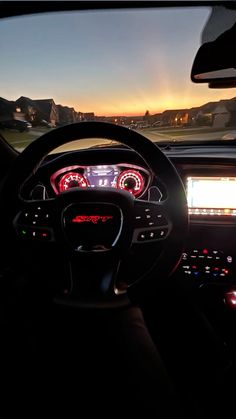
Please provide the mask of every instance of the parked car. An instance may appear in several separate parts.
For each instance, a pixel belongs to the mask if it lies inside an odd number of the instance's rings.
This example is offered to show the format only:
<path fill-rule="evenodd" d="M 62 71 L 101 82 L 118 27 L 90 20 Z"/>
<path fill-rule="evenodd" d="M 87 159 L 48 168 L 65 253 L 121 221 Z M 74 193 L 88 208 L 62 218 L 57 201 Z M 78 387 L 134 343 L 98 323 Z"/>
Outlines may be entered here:
<path fill-rule="evenodd" d="M 16 130 L 20 132 L 28 131 L 31 127 L 32 129 L 32 124 L 27 121 L 23 120 L 20 120 L 13 119 L 9 120 L 0 122 L 0 128 L 5 129 L 11 129 Z"/>
<path fill-rule="evenodd" d="M 39 126 L 50 128 L 51 128 L 51 124 L 47 121 L 45 120 L 41 120 L 39 124 Z"/>
<path fill-rule="evenodd" d="M 136 123 L 132 123 L 127 127 L 130 129 L 136 129 L 138 127 Z"/>

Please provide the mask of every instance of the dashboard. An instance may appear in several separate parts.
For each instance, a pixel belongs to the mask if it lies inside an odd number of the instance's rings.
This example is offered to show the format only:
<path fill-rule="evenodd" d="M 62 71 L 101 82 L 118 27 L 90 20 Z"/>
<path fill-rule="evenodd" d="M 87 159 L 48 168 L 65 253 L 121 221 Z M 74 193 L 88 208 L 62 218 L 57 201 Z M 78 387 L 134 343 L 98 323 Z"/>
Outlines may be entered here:
<path fill-rule="evenodd" d="M 152 176 L 148 170 L 142 167 L 126 163 L 122 163 L 115 165 L 75 166 L 64 167 L 59 169 L 50 176 L 50 183 L 56 195 L 74 187 L 83 188 L 115 188 L 128 191 L 136 198 L 141 198 L 151 184 Z M 222 176 L 193 176 L 184 177 L 189 211 L 189 215 L 204 216 L 236 216 L 236 177 Z"/>
<path fill-rule="evenodd" d="M 165 151 L 175 167 L 185 185 L 188 202 L 190 223 L 189 233 L 182 259 L 176 274 L 192 280 L 197 284 L 236 284 L 236 252 L 235 248 L 236 226 L 236 155 L 232 159 L 232 149 L 227 156 L 212 155 L 208 156 L 204 150 L 203 155 L 195 155 L 192 147 L 190 156 L 188 150 L 178 154 L 174 151 Z M 146 199 L 152 201 L 160 201 L 166 197 L 167 193 L 165 186 L 159 178 L 155 178 L 140 156 L 128 149 L 114 148 L 99 148 L 54 155 L 50 155 L 40 167 L 28 184 L 28 194 L 33 199 L 42 199 L 42 193 L 49 198 L 75 187 L 87 188 L 116 188 L 128 190 L 137 199 Z M 151 244 L 144 243 L 137 259 L 136 255 L 134 260 L 130 257 L 128 262 L 131 270 L 145 268 L 146 252 L 152 252 Z M 158 254 L 154 254 L 152 258 L 156 258 Z M 135 263 L 139 259 L 139 264 Z"/>
<path fill-rule="evenodd" d="M 125 164 L 109 165 L 79 166 L 77 165 L 61 168 L 52 174 L 50 178 L 51 185 L 55 193 L 58 194 L 74 187 L 85 188 L 87 187 L 92 188 L 108 188 L 112 187 L 130 192 L 135 197 L 141 197 L 147 189 L 151 180 L 151 174 L 144 168 L 126 163 Z"/>
<path fill-rule="evenodd" d="M 161 184 L 161 179 L 154 179 L 150 169 L 140 164 L 135 164 L 131 161 L 123 163 L 121 162 L 115 163 L 110 160 L 105 164 L 74 164 L 63 165 L 64 162 L 63 155 L 54 161 L 59 163 L 54 170 L 53 162 L 46 166 L 52 167 L 47 175 L 46 184 L 46 195 L 60 194 L 72 188 L 115 188 L 128 191 L 137 199 L 145 198 L 150 200 L 159 201 L 164 198 L 167 192 Z M 197 220 L 206 221 L 221 219 L 236 217 L 236 171 L 233 175 L 231 168 L 213 166 L 208 167 L 194 165 L 190 168 L 184 164 L 179 164 L 179 160 L 176 167 L 183 180 L 185 186 L 188 204 L 189 213 L 191 221 Z M 68 154 L 74 156 L 73 164 L 79 158 L 73 153 Z M 155 196 L 152 195 L 155 188 Z"/>
<path fill-rule="evenodd" d="M 234 147 L 228 148 L 210 147 L 207 152 L 207 147 L 196 148 L 192 147 L 186 148 L 176 147 L 176 149 L 163 150 L 178 172 L 186 189 L 190 222 L 188 235 L 180 263 L 173 275 L 170 284 L 175 284 L 183 286 L 194 291 L 194 296 L 200 297 L 207 310 L 224 310 L 228 313 L 229 309 L 224 303 L 227 293 L 235 290 L 236 296 L 236 151 Z M 23 191 L 25 198 L 30 197 L 34 200 L 54 197 L 70 188 L 78 187 L 123 188 L 132 193 L 135 199 L 147 199 L 151 201 L 160 201 L 166 197 L 167 191 L 160 177 L 154 177 L 141 157 L 129 149 L 112 147 L 92 149 L 49 155 L 27 182 Z M 122 262 L 120 269 L 120 277 L 130 278 L 145 274 L 151 256 L 154 264 L 159 255 L 157 247 L 143 241 L 140 245 L 134 244 L 126 258 Z M 55 250 L 55 259 L 59 261 L 57 265 L 62 266 L 63 257 Z M 233 311 L 236 307 L 236 299 L 233 293 L 234 299 L 231 306 Z M 226 331 L 229 318 L 227 316 L 223 327 Z M 160 255 L 162 250 L 160 243 Z"/>

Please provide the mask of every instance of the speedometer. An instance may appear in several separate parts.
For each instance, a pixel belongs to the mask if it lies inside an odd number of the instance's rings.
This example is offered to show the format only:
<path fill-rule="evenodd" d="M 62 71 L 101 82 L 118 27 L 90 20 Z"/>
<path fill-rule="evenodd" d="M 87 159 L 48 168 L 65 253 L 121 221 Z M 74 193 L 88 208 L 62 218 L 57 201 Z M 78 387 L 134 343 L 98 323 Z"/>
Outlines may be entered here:
<path fill-rule="evenodd" d="M 78 187 L 83 188 L 88 186 L 88 182 L 84 176 L 79 173 L 75 172 L 69 172 L 64 175 L 61 178 L 58 185 L 60 193 L 61 192 L 65 191 L 71 188 Z"/>
<path fill-rule="evenodd" d="M 128 170 L 122 171 L 118 178 L 117 183 L 117 187 L 120 189 L 126 190 L 132 194 L 132 195 L 136 196 L 140 195 L 143 191 L 145 182 L 143 177 L 139 171 L 133 170 Z"/>

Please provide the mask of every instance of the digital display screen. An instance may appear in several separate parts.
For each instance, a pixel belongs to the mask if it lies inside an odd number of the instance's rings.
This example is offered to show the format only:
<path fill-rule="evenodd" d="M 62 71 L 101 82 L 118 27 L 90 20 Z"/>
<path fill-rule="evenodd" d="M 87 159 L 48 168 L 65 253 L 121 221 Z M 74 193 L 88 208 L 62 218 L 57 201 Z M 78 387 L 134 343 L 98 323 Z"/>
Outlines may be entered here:
<path fill-rule="evenodd" d="M 117 166 L 112 166 L 103 165 L 99 166 L 94 166 L 88 167 L 86 171 L 86 175 L 89 181 L 90 186 L 93 187 L 116 187 L 117 179 L 119 172 L 116 167 Z"/>
<path fill-rule="evenodd" d="M 187 177 L 187 195 L 189 211 L 190 214 L 197 214 L 224 215 L 236 215 L 236 177 Z"/>

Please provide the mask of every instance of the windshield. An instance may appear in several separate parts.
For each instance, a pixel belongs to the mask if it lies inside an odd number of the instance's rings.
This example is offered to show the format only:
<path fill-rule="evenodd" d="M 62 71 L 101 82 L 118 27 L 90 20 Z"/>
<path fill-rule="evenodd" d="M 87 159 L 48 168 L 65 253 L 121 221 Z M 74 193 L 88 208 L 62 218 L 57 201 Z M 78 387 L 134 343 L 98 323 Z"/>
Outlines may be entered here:
<path fill-rule="evenodd" d="M 209 89 L 207 85 L 198 85 L 191 82 L 190 75 L 192 64 L 201 39 L 201 33 L 211 11 L 208 7 L 195 7 L 140 10 L 73 12 L 44 14 L 0 20 L 0 52 L 1 56 L 0 73 L 1 96 L 0 101 L 0 132 L 13 147 L 21 151 L 32 141 L 46 132 L 60 126 L 79 121 L 95 120 L 112 122 L 139 131 L 153 141 L 165 143 L 175 140 L 199 142 L 203 140 L 215 140 L 232 135 L 236 126 L 236 100 L 233 89 Z M 90 139 L 89 146 L 97 145 L 104 141 L 96 139 Z M 82 143 L 78 144 L 74 143 L 72 148 L 83 147 Z"/>

